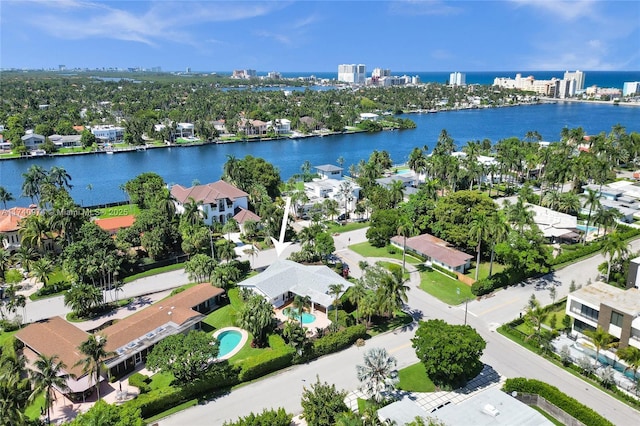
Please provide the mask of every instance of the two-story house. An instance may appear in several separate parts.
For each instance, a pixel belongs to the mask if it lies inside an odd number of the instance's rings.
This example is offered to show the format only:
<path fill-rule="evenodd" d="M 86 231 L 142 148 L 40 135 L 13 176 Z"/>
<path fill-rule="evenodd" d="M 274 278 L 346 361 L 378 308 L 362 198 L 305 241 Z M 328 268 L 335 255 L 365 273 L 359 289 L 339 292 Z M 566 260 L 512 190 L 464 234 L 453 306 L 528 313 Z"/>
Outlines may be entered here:
<path fill-rule="evenodd" d="M 226 221 L 235 216 L 242 213 L 242 210 L 248 210 L 248 194 L 225 181 L 220 180 L 216 182 L 203 185 L 198 185 L 187 188 L 178 184 L 171 186 L 171 194 L 174 199 L 177 213 L 182 214 L 185 209 L 185 204 L 192 203 L 198 204 L 198 209 L 203 212 L 203 217 L 206 223 L 210 225 L 214 222 L 226 223 Z"/>

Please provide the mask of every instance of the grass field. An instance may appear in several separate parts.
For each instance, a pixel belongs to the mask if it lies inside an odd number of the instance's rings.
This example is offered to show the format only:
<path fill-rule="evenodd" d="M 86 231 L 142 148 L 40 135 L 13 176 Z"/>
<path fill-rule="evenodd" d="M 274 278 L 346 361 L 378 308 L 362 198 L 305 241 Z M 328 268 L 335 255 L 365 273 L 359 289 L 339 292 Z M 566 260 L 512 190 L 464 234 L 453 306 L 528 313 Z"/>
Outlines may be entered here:
<path fill-rule="evenodd" d="M 402 390 L 416 392 L 432 392 L 435 390 L 435 386 L 426 373 L 424 365 L 420 362 L 417 363 L 402 369 L 398 373 L 399 382 L 396 387 Z"/>
<path fill-rule="evenodd" d="M 373 257 L 390 258 L 400 260 L 402 260 L 402 250 L 397 248 L 395 253 L 389 253 L 386 247 L 378 248 L 373 246 L 368 242 L 364 242 L 362 243 L 354 244 L 349 246 L 350 249 L 364 257 Z M 406 258 L 406 262 L 412 264 L 418 264 L 422 263 L 422 261 L 408 254 L 407 254 Z"/>
<path fill-rule="evenodd" d="M 453 305 L 458 305 L 462 303 L 466 300 L 474 299 L 475 297 L 471 291 L 471 287 L 459 281 L 453 279 L 437 271 L 434 270 L 430 271 L 424 271 L 420 272 L 421 278 L 420 288 L 431 295 L 448 304 Z"/>
<path fill-rule="evenodd" d="M 482 279 L 488 277 L 489 273 L 490 263 L 488 262 L 481 262 L 479 274 L 478 279 Z M 506 266 L 493 262 L 492 274 L 495 274 L 504 270 Z M 470 277 L 475 279 L 475 275 L 476 267 L 469 269 L 466 275 Z"/>
<path fill-rule="evenodd" d="M 155 275 L 184 268 L 184 263 L 176 263 L 178 264 L 173 264 L 158 268 L 153 269 L 146 271 L 133 275 L 124 278 L 123 281 L 126 284 L 138 279 Z"/>
<path fill-rule="evenodd" d="M 368 222 L 351 222 L 344 225 L 338 224 L 334 222 L 330 221 L 325 223 L 328 227 L 326 231 L 332 234 L 337 233 L 342 233 L 364 228 L 369 226 L 371 224 Z"/>

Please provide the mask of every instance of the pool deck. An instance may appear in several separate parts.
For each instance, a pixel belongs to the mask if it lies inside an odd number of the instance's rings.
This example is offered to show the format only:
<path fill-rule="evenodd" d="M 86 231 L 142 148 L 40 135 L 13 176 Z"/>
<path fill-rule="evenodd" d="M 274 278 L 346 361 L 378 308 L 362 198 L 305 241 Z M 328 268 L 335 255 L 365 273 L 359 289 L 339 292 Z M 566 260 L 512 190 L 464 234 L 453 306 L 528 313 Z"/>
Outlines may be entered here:
<path fill-rule="evenodd" d="M 223 356 L 217 358 L 218 361 L 225 360 L 230 358 L 236 354 L 244 347 L 247 342 L 248 338 L 248 332 L 245 330 L 238 327 L 226 327 L 218 330 L 213 333 L 213 337 L 215 338 L 222 333 L 226 331 L 236 331 L 241 334 L 241 338 L 239 342 L 233 350 Z"/>
<path fill-rule="evenodd" d="M 313 332 L 317 328 L 323 329 L 329 326 L 331 322 L 328 317 L 327 314 L 319 310 L 313 309 L 309 309 L 305 311 L 315 316 L 316 320 L 310 323 L 303 324 L 303 327 Z M 285 322 L 290 320 L 290 317 L 283 313 L 284 310 L 291 307 L 292 303 L 288 303 L 275 310 L 276 319 L 281 322 Z"/>

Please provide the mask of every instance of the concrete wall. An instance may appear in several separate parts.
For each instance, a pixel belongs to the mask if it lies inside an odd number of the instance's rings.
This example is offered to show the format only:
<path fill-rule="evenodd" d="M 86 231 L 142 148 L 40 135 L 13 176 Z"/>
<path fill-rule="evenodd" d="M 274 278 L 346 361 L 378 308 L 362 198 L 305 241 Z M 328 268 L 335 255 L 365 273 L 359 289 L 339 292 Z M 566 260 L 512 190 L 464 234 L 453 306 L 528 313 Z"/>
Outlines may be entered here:
<path fill-rule="evenodd" d="M 574 418 L 563 410 L 552 404 L 545 399 L 536 394 L 527 394 L 519 393 L 515 398 L 529 406 L 536 406 L 540 408 L 562 423 L 567 426 L 585 426 L 583 423 Z"/>

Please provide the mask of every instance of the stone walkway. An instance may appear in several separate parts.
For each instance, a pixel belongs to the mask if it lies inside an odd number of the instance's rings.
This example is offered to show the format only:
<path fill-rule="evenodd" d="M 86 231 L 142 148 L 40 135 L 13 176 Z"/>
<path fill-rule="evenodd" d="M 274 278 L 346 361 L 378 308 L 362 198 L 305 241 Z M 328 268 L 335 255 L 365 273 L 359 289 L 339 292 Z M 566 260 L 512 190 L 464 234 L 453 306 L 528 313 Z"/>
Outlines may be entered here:
<path fill-rule="evenodd" d="M 395 400 L 400 400 L 407 397 L 418 404 L 418 405 L 428 413 L 435 411 L 439 408 L 449 404 L 458 404 L 472 397 L 485 390 L 496 386 L 501 387 L 505 380 L 490 366 L 485 365 L 481 373 L 462 388 L 452 391 L 439 391 L 424 393 L 400 391 L 396 391 L 393 396 Z M 357 412 L 358 408 L 357 402 L 358 398 L 367 399 L 367 396 L 358 390 L 349 393 L 345 399 L 345 402 L 350 409 Z"/>

